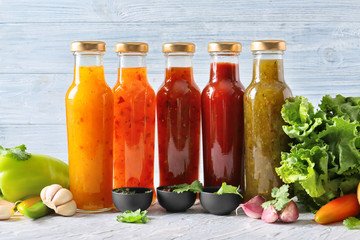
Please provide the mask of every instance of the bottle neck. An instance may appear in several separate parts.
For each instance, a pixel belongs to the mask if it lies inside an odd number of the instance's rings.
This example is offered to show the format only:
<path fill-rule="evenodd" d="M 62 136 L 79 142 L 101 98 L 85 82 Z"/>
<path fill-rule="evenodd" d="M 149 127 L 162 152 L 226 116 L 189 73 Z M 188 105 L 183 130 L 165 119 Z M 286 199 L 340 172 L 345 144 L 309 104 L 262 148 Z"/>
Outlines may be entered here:
<path fill-rule="evenodd" d="M 104 53 L 100 52 L 74 52 L 75 62 L 75 67 L 81 67 L 98 66 L 102 66 L 103 64 L 103 57 Z"/>
<path fill-rule="evenodd" d="M 210 53 L 210 60 L 211 61 L 210 68 L 210 82 L 227 81 L 233 82 L 238 81 L 240 81 L 239 72 L 239 53 L 233 52 L 218 52 L 214 53 Z"/>
<path fill-rule="evenodd" d="M 105 81 L 103 62 L 103 57 L 104 53 L 102 52 L 76 52 L 74 53 L 75 61 L 75 69 L 74 80 L 76 84 L 80 83 L 81 82 L 98 80 L 96 81 Z"/>
<path fill-rule="evenodd" d="M 146 84 L 147 82 L 146 59 L 146 53 L 142 53 L 137 52 L 133 53 L 118 53 L 119 58 L 118 81 L 119 83 L 124 84 L 132 84 L 132 86 L 137 86 L 138 88 L 138 84 Z"/>
<path fill-rule="evenodd" d="M 189 82 L 190 84 L 193 80 L 193 53 L 165 53 L 165 58 L 166 74 L 165 81 L 168 82 L 180 80 L 185 80 Z"/>
<path fill-rule="evenodd" d="M 278 82 L 284 82 L 284 78 L 283 57 L 283 51 L 254 51 L 253 54 L 254 58 L 253 65 L 253 82 L 267 82 L 271 83 Z"/>
<path fill-rule="evenodd" d="M 124 68 L 137 68 L 146 67 L 146 53 L 141 53 L 135 52 L 137 53 L 118 53 L 119 59 L 119 69 Z"/>

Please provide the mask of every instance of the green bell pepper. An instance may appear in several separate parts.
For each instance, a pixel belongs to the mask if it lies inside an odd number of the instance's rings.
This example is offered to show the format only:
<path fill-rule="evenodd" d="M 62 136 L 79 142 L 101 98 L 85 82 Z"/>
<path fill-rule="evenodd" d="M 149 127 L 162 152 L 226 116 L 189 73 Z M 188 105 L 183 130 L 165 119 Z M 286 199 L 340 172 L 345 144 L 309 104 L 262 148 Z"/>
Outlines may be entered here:
<path fill-rule="evenodd" d="M 40 195 L 41 190 L 46 186 L 53 184 L 59 184 L 65 188 L 69 188 L 69 169 L 67 164 L 58 159 L 46 155 L 38 154 L 32 154 L 25 152 L 26 149 L 25 144 L 14 148 L 4 148 L 0 146 L 0 198 L 11 202 L 15 202 L 32 196 Z"/>

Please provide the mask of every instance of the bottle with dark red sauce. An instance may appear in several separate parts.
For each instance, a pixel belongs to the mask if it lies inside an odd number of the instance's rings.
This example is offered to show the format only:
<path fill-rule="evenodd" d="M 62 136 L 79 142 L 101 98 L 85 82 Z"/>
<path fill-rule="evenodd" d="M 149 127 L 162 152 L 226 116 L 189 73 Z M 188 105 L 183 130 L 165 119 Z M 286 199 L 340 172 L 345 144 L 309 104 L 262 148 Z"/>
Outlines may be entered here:
<path fill-rule="evenodd" d="M 192 58 L 195 51 L 195 45 L 191 43 L 164 43 L 163 50 L 166 60 L 166 73 L 165 80 L 157 94 L 157 113 L 159 161 L 160 185 L 171 185 L 187 183 L 191 184 L 194 180 L 198 179 L 199 165 L 200 129 L 201 95 L 200 91 L 193 78 L 193 73 Z"/>
<path fill-rule="evenodd" d="M 245 89 L 240 81 L 239 72 L 239 54 L 242 48 L 241 44 L 237 42 L 213 42 L 208 45 L 208 49 L 211 58 L 210 71 L 210 80 L 208 84 L 204 89 L 201 96 L 202 106 L 202 123 L 203 145 L 204 185 L 207 186 L 221 186 L 222 182 L 236 186 L 243 187 L 244 181 L 244 170 L 243 166 L 244 156 L 244 126 L 243 103 L 243 97 Z"/>

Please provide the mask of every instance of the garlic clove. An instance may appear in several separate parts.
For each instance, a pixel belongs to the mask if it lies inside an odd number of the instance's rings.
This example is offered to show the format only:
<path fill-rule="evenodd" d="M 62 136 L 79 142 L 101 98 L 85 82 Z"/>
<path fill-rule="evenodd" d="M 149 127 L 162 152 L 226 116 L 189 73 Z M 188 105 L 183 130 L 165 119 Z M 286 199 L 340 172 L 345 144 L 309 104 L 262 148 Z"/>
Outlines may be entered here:
<path fill-rule="evenodd" d="M 76 202 L 73 200 L 57 207 L 55 210 L 56 213 L 61 215 L 64 216 L 71 216 L 75 214 L 77 207 Z"/>
<path fill-rule="evenodd" d="M 277 221 L 279 217 L 277 212 L 273 205 L 271 205 L 265 209 L 264 210 L 262 213 L 261 219 L 265 222 L 268 223 L 272 223 Z"/>
<path fill-rule="evenodd" d="M 47 186 L 41 190 L 40 196 L 43 201 L 46 200 L 46 192 L 49 187 L 50 186 Z"/>
<path fill-rule="evenodd" d="M 50 185 L 47 189 L 45 193 L 45 200 L 52 201 L 53 198 L 57 191 L 59 191 L 62 187 L 61 185 L 57 184 L 52 184 L 54 185 Z"/>
<path fill-rule="evenodd" d="M 5 200 L 1 199 L 0 200 L 0 205 L 10 206 L 8 207 L 13 208 L 15 207 L 15 203 L 9 202 Z"/>
<path fill-rule="evenodd" d="M 7 205 L 0 205 L 0 220 L 6 220 L 10 218 L 12 215 L 13 217 L 14 212 L 13 208 L 11 206 Z"/>
<path fill-rule="evenodd" d="M 279 215 L 279 219 L 283 222 L 285 222 L 289 223 L 294 222 L 298 219 L 299 215 L 299 211 L 297 206 L 295 202 L 291 200 L 280 213 Z"/>
<path fill-rule="evenodd" d="M 245 214 L 249 217 L 257 219 L 261 218 L 264 209 L 261 205 L 266 201 L 261 195 L 257 195 L 245 203 L 239 206 L 239 208 L 242 208 Z"/>
<path fill-rule="evenodd" d="M 67 189 L 63 188 L 56 193 L 52 200 L 53 204 L 57 207 L 60 205 L 64 204 L 72 200 L 73 196 L 71 192 Z"/>

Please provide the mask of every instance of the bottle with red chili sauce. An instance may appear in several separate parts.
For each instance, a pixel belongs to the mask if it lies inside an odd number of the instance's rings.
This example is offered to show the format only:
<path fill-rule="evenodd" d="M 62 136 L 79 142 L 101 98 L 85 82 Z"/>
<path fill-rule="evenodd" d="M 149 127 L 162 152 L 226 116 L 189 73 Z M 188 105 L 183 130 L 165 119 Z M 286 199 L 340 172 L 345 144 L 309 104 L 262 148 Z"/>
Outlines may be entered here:
<path fill-rule="evenodd" d="M 118 53 L 119 59 L 118 80 L 113 89 L 114 101 L 114 188 L 125 187 L 145 187 L 154 189 L 153 180 L 154 166 L 155 116 L 155 109 L 156 105 L 155 94 L 147 79 L 146 54 L 148 51 L 148 44 L 135 42 L 120 42 L 115 45 L 115 52 Z"/>
<path fill-rule="evenodd" d="M 157 109 L 159 160 L 160 185 L 170 185 L 187 183 L 189 184 L 198 178 L 199 165 L 200 129 L 201 95 L 200 91 L 193 78 L 193 65 L 192 58 L 195 51 L 195 45 L 191 43 L 164 43 L 163 50 L 166 60 L 166 72 L 165 81 L 161 87 L 157 95 Z"/>
<path fill-rule="evenodd" d="M 210 71 L 210 80 L 208 84 L 204 89 L 201 96 L 202 106 L 202 123 L 203 145 L 204 185 L 207 186 L 221 186 L 222 182 L 236 186 L 243 186 L 244 134 L 243 97 L 245 89 L 240 81 L 239 74 L 239 54 L 243 48 L 239 42 L 214 42 L 208 44 L 208 49 L 211 58 Z"/>

